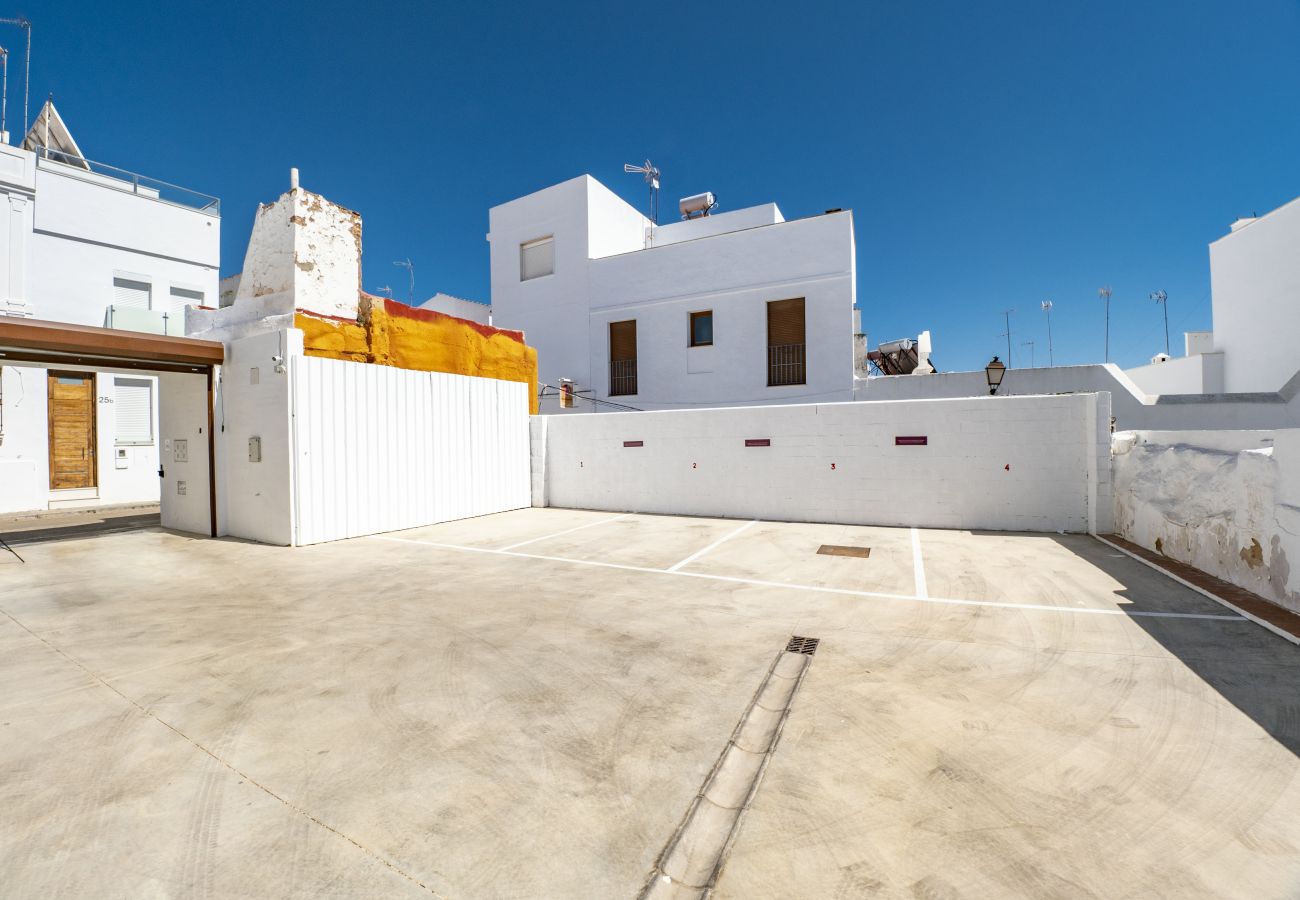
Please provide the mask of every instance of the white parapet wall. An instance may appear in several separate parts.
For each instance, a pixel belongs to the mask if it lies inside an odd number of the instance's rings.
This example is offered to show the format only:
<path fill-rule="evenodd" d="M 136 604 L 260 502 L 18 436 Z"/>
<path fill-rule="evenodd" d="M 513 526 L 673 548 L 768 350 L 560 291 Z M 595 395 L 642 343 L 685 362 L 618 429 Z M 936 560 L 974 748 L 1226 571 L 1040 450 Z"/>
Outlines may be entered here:
<path fill-rule="evenodd" d="M 1113 468 L 1116 531 L 1126 539 L 1225 580 L 1300 613 L 1300 568 L 1293 572 L 1293 561 L 1300 561 L 1300 429 L 1256 431 L 1141 431 L 1115 434 Z"/>
<path fill-rule="evenodd" d="M 540 417 L 533 420 L 533 504 L 589 509 L 795 521 L 1048 532 L 1107 532 L 1112 528 L 1109 462 L 1110 394 L 817 404 Z"/>

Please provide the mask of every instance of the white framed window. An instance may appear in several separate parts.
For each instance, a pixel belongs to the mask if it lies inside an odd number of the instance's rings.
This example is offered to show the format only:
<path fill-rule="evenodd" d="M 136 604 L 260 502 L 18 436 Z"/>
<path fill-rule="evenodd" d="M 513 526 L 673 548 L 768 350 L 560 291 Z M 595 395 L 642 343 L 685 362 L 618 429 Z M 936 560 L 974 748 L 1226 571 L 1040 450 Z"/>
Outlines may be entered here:
<path fill-rule="evenodd" d="M 553 274 L 554 270 L 554 244 L 553 235 L 525 242 L 520 245 L 520 280 L 524 281 Z"/>
<path fill-rule="evenodd" d="M 152 407 L 153 381 L 144 378 L 114 377 L 115 440 L 116 445 L 148 445 L 153 443 L 152 420 Z"/>
<path fill-rule="evenodd" d="M 151 287 L 150 283 L 115 276 L 113 280 L 114 298 L 114 306 L 126 308 L 145 309 L 151 309 Z"/>

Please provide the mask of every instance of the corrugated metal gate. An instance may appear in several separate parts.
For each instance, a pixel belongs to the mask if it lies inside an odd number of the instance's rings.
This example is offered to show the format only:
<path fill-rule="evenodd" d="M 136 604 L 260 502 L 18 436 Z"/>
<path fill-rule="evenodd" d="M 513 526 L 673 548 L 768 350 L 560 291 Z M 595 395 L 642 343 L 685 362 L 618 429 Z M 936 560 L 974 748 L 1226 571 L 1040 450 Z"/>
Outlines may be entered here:
<path fill-rule="evenodd" d="M 292 377 L 296 540 L 301 545 L 402 529 L 531 506 L 527 384 L 310 357 L 294 357 Z"/>

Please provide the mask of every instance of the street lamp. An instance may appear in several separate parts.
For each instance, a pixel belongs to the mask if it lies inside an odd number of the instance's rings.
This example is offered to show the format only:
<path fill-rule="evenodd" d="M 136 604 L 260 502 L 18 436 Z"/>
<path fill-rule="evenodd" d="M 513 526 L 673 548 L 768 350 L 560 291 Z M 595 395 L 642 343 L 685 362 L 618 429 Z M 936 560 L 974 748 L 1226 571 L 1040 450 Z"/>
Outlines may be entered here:
<path fill-rule="evenodd" d="M 996 394 L 1005 374 L 1005 366 L 996 355 L 995 355 L 985 368 L 987 382 L 989 386 L 989 391 L 990 395 Z"/>

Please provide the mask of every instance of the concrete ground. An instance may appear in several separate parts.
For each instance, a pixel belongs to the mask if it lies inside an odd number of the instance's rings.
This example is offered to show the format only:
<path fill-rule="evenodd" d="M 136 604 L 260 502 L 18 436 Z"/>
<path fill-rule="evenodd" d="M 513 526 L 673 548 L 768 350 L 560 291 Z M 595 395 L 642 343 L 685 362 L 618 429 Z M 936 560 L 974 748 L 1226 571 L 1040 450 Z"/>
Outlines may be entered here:
<path fill-rule="evenodd" d="M 187 537 L 153 528 L 21 545 L 25 565 L 0 550 L 0 892 L 7 897 L 636 897 L 780 651 L 793 633 L 822 639 L 717 880 L 717 898 L 1300 897 L 1300 649 L 1089 537 L 784 524 L 533 509 L 296 550 Z M 871 547 L 870 558 L 818 555 L 821 544 Z"/>

